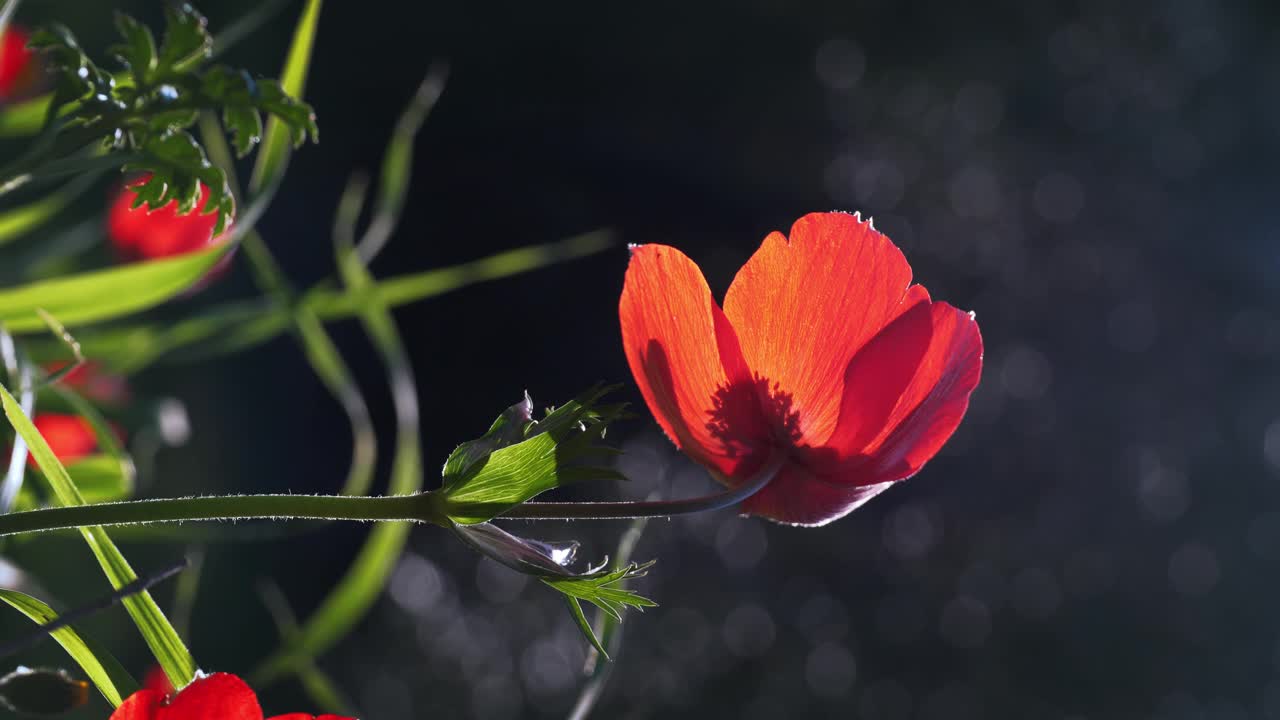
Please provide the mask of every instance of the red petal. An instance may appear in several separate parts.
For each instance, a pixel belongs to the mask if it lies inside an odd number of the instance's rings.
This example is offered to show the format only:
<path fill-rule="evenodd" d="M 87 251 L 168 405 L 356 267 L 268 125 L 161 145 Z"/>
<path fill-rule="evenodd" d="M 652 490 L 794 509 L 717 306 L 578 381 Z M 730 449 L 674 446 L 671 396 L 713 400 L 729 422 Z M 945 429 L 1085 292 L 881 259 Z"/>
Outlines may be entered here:
<path fill-rule="evenodd" d="M 671 440 L 694 460 L 725 475 L 743 476 L 738 470 L 751 471 L 743 465 L 760 461 L 751 452 L 763 446 L 767 433 L 756 394 L 733 328 L 713 299 L 700 269 L 677 249 L 660 245 L 646 245 L 633 248 L 620 303 L 620 317 L 624 347 L 631 370 L 650 410 Z"/>
<path fill-rule="evenodd" d="M 785 524 L 812 526 L 823 525 L 844 516 L 889 487 L 893 483 L 847 487 L 839 487 L 823 480 L 798 464 L 792 463 L 784 466 L 777 476 L 764 489 L 747 499 L 741 506 L 742 513 L 760 516 Z"/>
<path fill-rule="evenodd" d="M 182 690 L 155 716 L 156 720 L 263 720 L 263 715 L 254 691 L 237 676 L 225 673 L 216 673 L 196 680 Z"/>
<path fill-rule="evenodd" d="M 160 713 L 163 709 L 163 703 L 166 697 L 164 693 L 154 689 L 143 689 L 134 693 L 128 698 L 114 711 L 109 720 L 156 720 L 161 717 Z"/>
<path fill-rule="evenodd" d="M 871 457 L 865 471 L 872 480 L 899 480 L 913 475 L 938 452 L 959 424 L 967 408 L 969 397 L 979 382 L 982 367 L 983 345 L 978 327 L 972 315 L 943 302 L 931 304 L 933 331 L 930 346 L 910 385 L 904 392 L 881 438 L 868 453 Z"/>
<path fill-rule="evenodd" d="M 894 411 L 899 406 L 902 396 L 912 382 L 930 345 L 933 329 L 931 308 L 927 301 L 917 301 L 858 351 L 846 367 L 838 423 L 825 447 L 835 450 L 831 459 L 840 461 L 859 456 L 870 443 L 885 433 Z"/>
<path fill-rule="evenodd" d="M 798 414 L 800 443 L 815 447 L 824 445 L 835 429 L 840 411 L 844 373 L 855 353 L 901 312 L 912 272 L 901 252 L 886 237 L 855 216 L 841 213 L 809 214 L 794 223 L 789 242 L 781 233 L 772 233 L 737 275 L 725 299 L 725 314 L 736 329 L 744 356 L 751 370 L 792 399 L 792 409 Z"/>

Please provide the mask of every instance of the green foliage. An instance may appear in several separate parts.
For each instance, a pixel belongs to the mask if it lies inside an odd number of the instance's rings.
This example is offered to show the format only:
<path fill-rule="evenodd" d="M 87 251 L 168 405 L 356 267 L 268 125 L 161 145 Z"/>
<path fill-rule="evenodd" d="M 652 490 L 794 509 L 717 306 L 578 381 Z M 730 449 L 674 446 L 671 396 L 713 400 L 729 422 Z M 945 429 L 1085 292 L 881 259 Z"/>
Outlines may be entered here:
<path fill-rule="evenodd" d="M 38 308 L 46 310 L 71 326 L 107 320 L 150 308 L 184 291 L 208 272 L 229 249 L 229 244 L 219 243 L 199 251 L 175 257 L 71 275 L 0 290 L 0 320 L 11 332 L 20 333 L 45 329 L 45 323 L 37 313 Z"/>
<path fill-rule="evenodd" d="M 185 2 L 167 5 L 165 30 L 158 46 L 152 31 L 124 13 L 116 13 L 115 24 L 122 41 L 109 48 L 112 56 L 123 68 L 118 74 L 103 71 L 81 48 L 70 29 L 56 24 L 33 33 L 30 45 L 43 52 L 56 76 L 56 88 L 47 112 L 54 118 L 51 126 L 72 152 L 98 143 L 120 154 L 125 170 L 151 173 L 136 186 L 137 202 L 159 208 L 175 200 L 183 213 L 191 211 L 199 204 L 201 182 L 210 189 L 210 199 L 203 211 L 219 216 L 215 231 L 220 234 L 235 211 L 234 197 L 224 171 L 211 163 L 199 142 L 187 131 L 202 111 L 219 111 L 239 156 L 245 156 L 263 136 L 263 112 L 285 128 L 294 147 L 319 136 L 312 107 L 290 96 L 278 82 L 220 65 L 207 67 L 214 44 L 204 17 Z"/>
<path fill-rule="evenodd" d="M 586 479 L 626 479 L 604 463 L 617 451 L 599 444 L 608 425 L 623 414 L 625 405 L 601 405 L 600 400 L 612 388 L 597 386 L 550 412 L 540 421 L 532 419 L 532 403 L 529 398 L 505 411 L 482 438 L 459 445 L 444 465 L 442 493 L 449 516 L 460 525 L 484 522 L 550 489 Z"/>
<path fill-rule="evenodd" d="M 657 607 L 657 603 L 623 587 L 624 582 L 646 575 L 654 561 L 642 564 L 630 564 L 623 568 L 597 576 L 577 577 L 542 577 L 542 582 L 564 594 L 567 604 L 579 627 L 601 656 L 608 659 L 609 655 L 586 618 L 581 606 L 582 601 L 591 603 L 619 623 L 622 619 L 622 614 L 628 607 L 641 610 L 651 607 Z"/>
<path fill-rule="evenodd" d="M 149 592 L 144 591 L 124 599 L 125 607 L 158 661 L 175 687 L 183 687 L 194 677 L 197 667 L 193 658 Z M 0 403 L 13 428 L 25 442 L 59 504 L 63 506 L 85 506 L 85 500 L 65 468 L 8 390 L 0 385 Z M 118 589 L 135 581 L 139 578 L 102 527 L 82 527 L 80 531 L 113 587 Z"/>
<path fill-rule="evenodd" d="M 102 695 L 113 707 L 121 704 L 124 698 L 138 689 L 137 683 L 112 655 L 93 642 L 86 638 L 73 627 L 66 626 L 49 633 L 78 665 Z M 57 613 L 41 600 L 15 590 L 0 589 L 0 600 L 17 610 L 37 624 L 47 624 L 58 619 Z"/>

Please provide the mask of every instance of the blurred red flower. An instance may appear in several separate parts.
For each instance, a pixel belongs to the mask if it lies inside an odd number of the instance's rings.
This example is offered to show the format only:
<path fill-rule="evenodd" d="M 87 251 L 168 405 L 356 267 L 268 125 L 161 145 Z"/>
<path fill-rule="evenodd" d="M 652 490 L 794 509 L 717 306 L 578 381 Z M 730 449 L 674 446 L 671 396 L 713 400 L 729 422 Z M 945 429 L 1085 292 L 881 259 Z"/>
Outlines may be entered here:
<path fill-rule="evenodd" d="M 699 268 L 679 250 L 658 244 L 633 247 L 620 304 L 623 343 L 630 366 L 651 413 L 674 443 L 726 485 L 737 486 L 781 452 L 786 460 L 770 484 L 742 504 L 743 512 L 797 525 L 822 525 L 847 514 L 893 483 L 917 473 L 957 428 L 981 373 L 983 345 L 974 317 L 943 302 L 933 302 L 922 285 L 911 285 L 912 271 L 898 247 L 855 214 L 809 214 L 795 223 L 789 238 L 774 231 L 738 273 L 726 295 L 723 309 L 716 303 Z"/>
<path fill-rule="evenodd" d="M 124 405 L 130 400 L 130 390 L 124 377 L 109 370 L 100 363 L 90 360 L 81 363 L 61 378 L 59 382 L 95 402 L 110 405 Z M 45 365 L 44 370 L 49 374 L 57 373 L 68 365 L 68 361 L 56 361 Z"/>
<path fill-rule="evenodd" d="M 23 28 L 12 25 L 0 36 L 0 103 L 20 98 L 30 93 L 36 82 L 37 65 L 34 52 L 26 47 L 30 36 Z"/>
<path fill-rule="evenodd" d="M 180 255 L 205 248 L 216 240 L 213 234 L 217 221 L 217 213 L 203 214 L 210 196 L 210 189 L 201 182 L 200 187 L 201 198 L 196 208 L 186 214 L 179 214 L 176 200 L 155 211 L 145 204 L 132 208 L 137 193 L 131 188 L 149 179 L 150 175 L 142 175 L 122 188 L 112 203 L 107 217 L 107 233 L 117 253 L 125 260 L 146 260 Z"/>
<path fill-rule="evenodd" d="M 111 716 L 109 720 L 264 720 L 264 714 L 252 689 L 240 677 L 225 673 L 217 673 L 197 679 L 174 695 L 149 686 L 137 691 L 122 703 Z M 269 720 L 355 720 L 332 715 L 315 716 L 303 713 L 292 713 L 273 717 Z"/>
<path fill-rule="evenodd" d="M 90 423 L 79 415 L 56 413 L 40 413 L 33 418 L 32 422 L 48 444 L 55 455 L 64 463 L 70 463 L 94 452 L 98 446 L 98 442 Z M 33 458 L 29 457 L 27 462 L 33 467 L 37 466 Z"/>

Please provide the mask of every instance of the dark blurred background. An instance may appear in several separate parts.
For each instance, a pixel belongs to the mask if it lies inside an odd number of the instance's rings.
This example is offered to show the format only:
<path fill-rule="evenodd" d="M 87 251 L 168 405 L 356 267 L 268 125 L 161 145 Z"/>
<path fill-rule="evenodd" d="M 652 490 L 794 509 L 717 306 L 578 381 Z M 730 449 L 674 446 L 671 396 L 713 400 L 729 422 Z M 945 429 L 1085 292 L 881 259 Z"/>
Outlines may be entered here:
<path fill-rule="evenodd" d="M 901 247 L 932 296 L 975 311 L 987 346 L 983 380 L 960 432 L 923 472 L 838 523 L 806 531 L 720 514 L 650 523 L 636 556 L 660 561 L 639 587 L 662 607 L 628 617 L 623 648 L 596 717 L 853 717 L 877 720 L 1071 719 L 1236 720 L 1280 717 L 1276 566 L 1280 566 L 1280 319 L 1277 315 L 1276 166 L 1280 148 L 1280 13 L 1274 3 L 1156 2 L 753 2 L 726 4 L 326 3 L 307 98 L 317 107 L 323 142 L 296 155 L 279 198 L 259 227 L 299 286 L 332 274 L 330 215 L 350 171 L 376 169 L 388 132 L 431 60 L 450 62 L 449 85 L 417 144 L 413 193 L 400 231 L 373 268 L 380 276 L 436 267 L 607 226 L 627 242 L 671 243 L 700 263 L 718 297 L 764 236 L 812 210 L 862 210 Z M 366 719 L 564 717 L 577 693 L 586 646 L 555 594 L 474 554 L 437 528 L 419 528 L 375 612 L 322 662 Z M 615 429 L 631 484 L 579 487 L 574 498 L 702 494 L 710 484 L 660 436 L 632 384 L 618 338 L 616 307 L 627 256 L 617 250 L 401 309 L 396 315 L 412 351 L 426 417 L 423 439 L 429 471 L 527 389 L 541 405 L 563 401 L 596 381 L 622 382 L 638 416 Z M 336 490 L 350 459 L 346 421 L 287 337 L 233 359 L 150 372 L 134 380 L 139 392 L 180 398 L 190 415 L 192 442 L 161 454 L 150 493 Z M 191 638 L 204 668 L 245 672 L 276 643 L 255 583 L 271 577 L 304 615 L 344 571 L 368 528 L 342 525 L 282 543 L 209 547 Z M 24 6 L 21 21 L 63 20 L 93 49 L 110 43 L 109 5 L 158 21 L 159 2 L 85 4 L 51 1 Z M 355 323 L 333 328 L 372 403 L 389 458 L 393 420 L 381 365 Z M 83 545 L 68 539 L 37 556 L 55 594 L 72 599 L 101 581 Z M 291 4 L 226 59 L 266 75 L 277 73 L 300 2 Z M 507 523 L 516 533 L 580 540 L 591 559 L 611 553 L 621 526 Z M 140 672 L 146 655 L 118 609 L 92 624 Z M 262 689 L 267 714 L 310 706 L 296 684 Z M 239 1 L 202 5 L 215 33 L 254 5 Z M 129 546 L 138 565 L 163 564 L 179 546 Z M 208 297 L 246 296 L 252 287 L 242 266 Z"/>

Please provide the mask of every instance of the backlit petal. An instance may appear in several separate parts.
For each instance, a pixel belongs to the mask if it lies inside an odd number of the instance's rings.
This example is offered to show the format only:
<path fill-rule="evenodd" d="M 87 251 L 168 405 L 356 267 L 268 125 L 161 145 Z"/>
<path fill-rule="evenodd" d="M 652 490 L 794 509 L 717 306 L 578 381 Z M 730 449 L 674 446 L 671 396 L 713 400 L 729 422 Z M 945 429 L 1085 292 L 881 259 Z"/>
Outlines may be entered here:
<path fill-rule="evenodd" d="M 930 346 L 911 383 L 903 394 L 882 437 L 869 452 L 871 458 L 865 472 L 869 477 L 886 480 L 899 480 L 913 475 L 938 452 L 959 424 L 967 408 L 970 395 L 979 382 L 982 367 L 983 347 L 981 336 L 972 315 L 940 301 L 931 305 L 933 332 Z"/>
<path fill-rule="evenodd" d="M 892 483 L 883 483 L 864 486 L 840 487 L 815 477 L 810 471 L 797 464 L 787 464 L 770 484 L 744 502 L 740 509 L 745 514 L 761 516 L 784 524 L 811 526 L 823 525 L 846 515 L 889 487 Z"/>
<path fill-rule="evenodd" d="M 932 313 L 929 302 L 917 302 L 874 337 L 857 352 L 846 368 L 843 383 L 843 394 L 837 426 L 826 444 L 841 459 L 858 456 L 873 440 L 883 435 L 904 393 L 912 383 L 930 345 L 933 331 Z"/>
<path fill-rule="evenodd" d="M 143 689 L 134 693 L 123 702 L 110 716 L 110 720 L 155 720 L 160 717 L 159 713 L 162 708 L 166 695 L 159 690 Z"/>
<path fill-rule="evenodd" d="M 911 279 L 911 269 L 892 241 L 855 216 L 841 213 L 810 214 L 795 222 L 789 240 L 780 233 L 772 233 L 736 276 L 725 298 L 725 313 L 735 329 L 750 370 L 790 397 L 792 410 L 798 414 L 800 442 L 814 447 L 824 445 L 838 424 L 845 370 L 858 350 L 900 313 Z"/>
<path fill-rule="evenodd" d="M 263 715 L 255 693 L 243 680 L 234 675 L 226 673 L 217 673 L 196 680 L 182 689 L 158 715 L 156 720 L 263 720 Z"/>
<path fill-rule="evenodd" d="M 759 463 L 752 453 L 766 436 L 756 393 L 734 331 L 713 298 L 700 270 L 689 258 L 674 248 L 651 244 L 633 248 L 620 303 L 620 316 L 624 348 L 634 377 L 652 414 L 671 440 L 696 461 L 725 475 L 737 475 L 743 463 Z"/>

